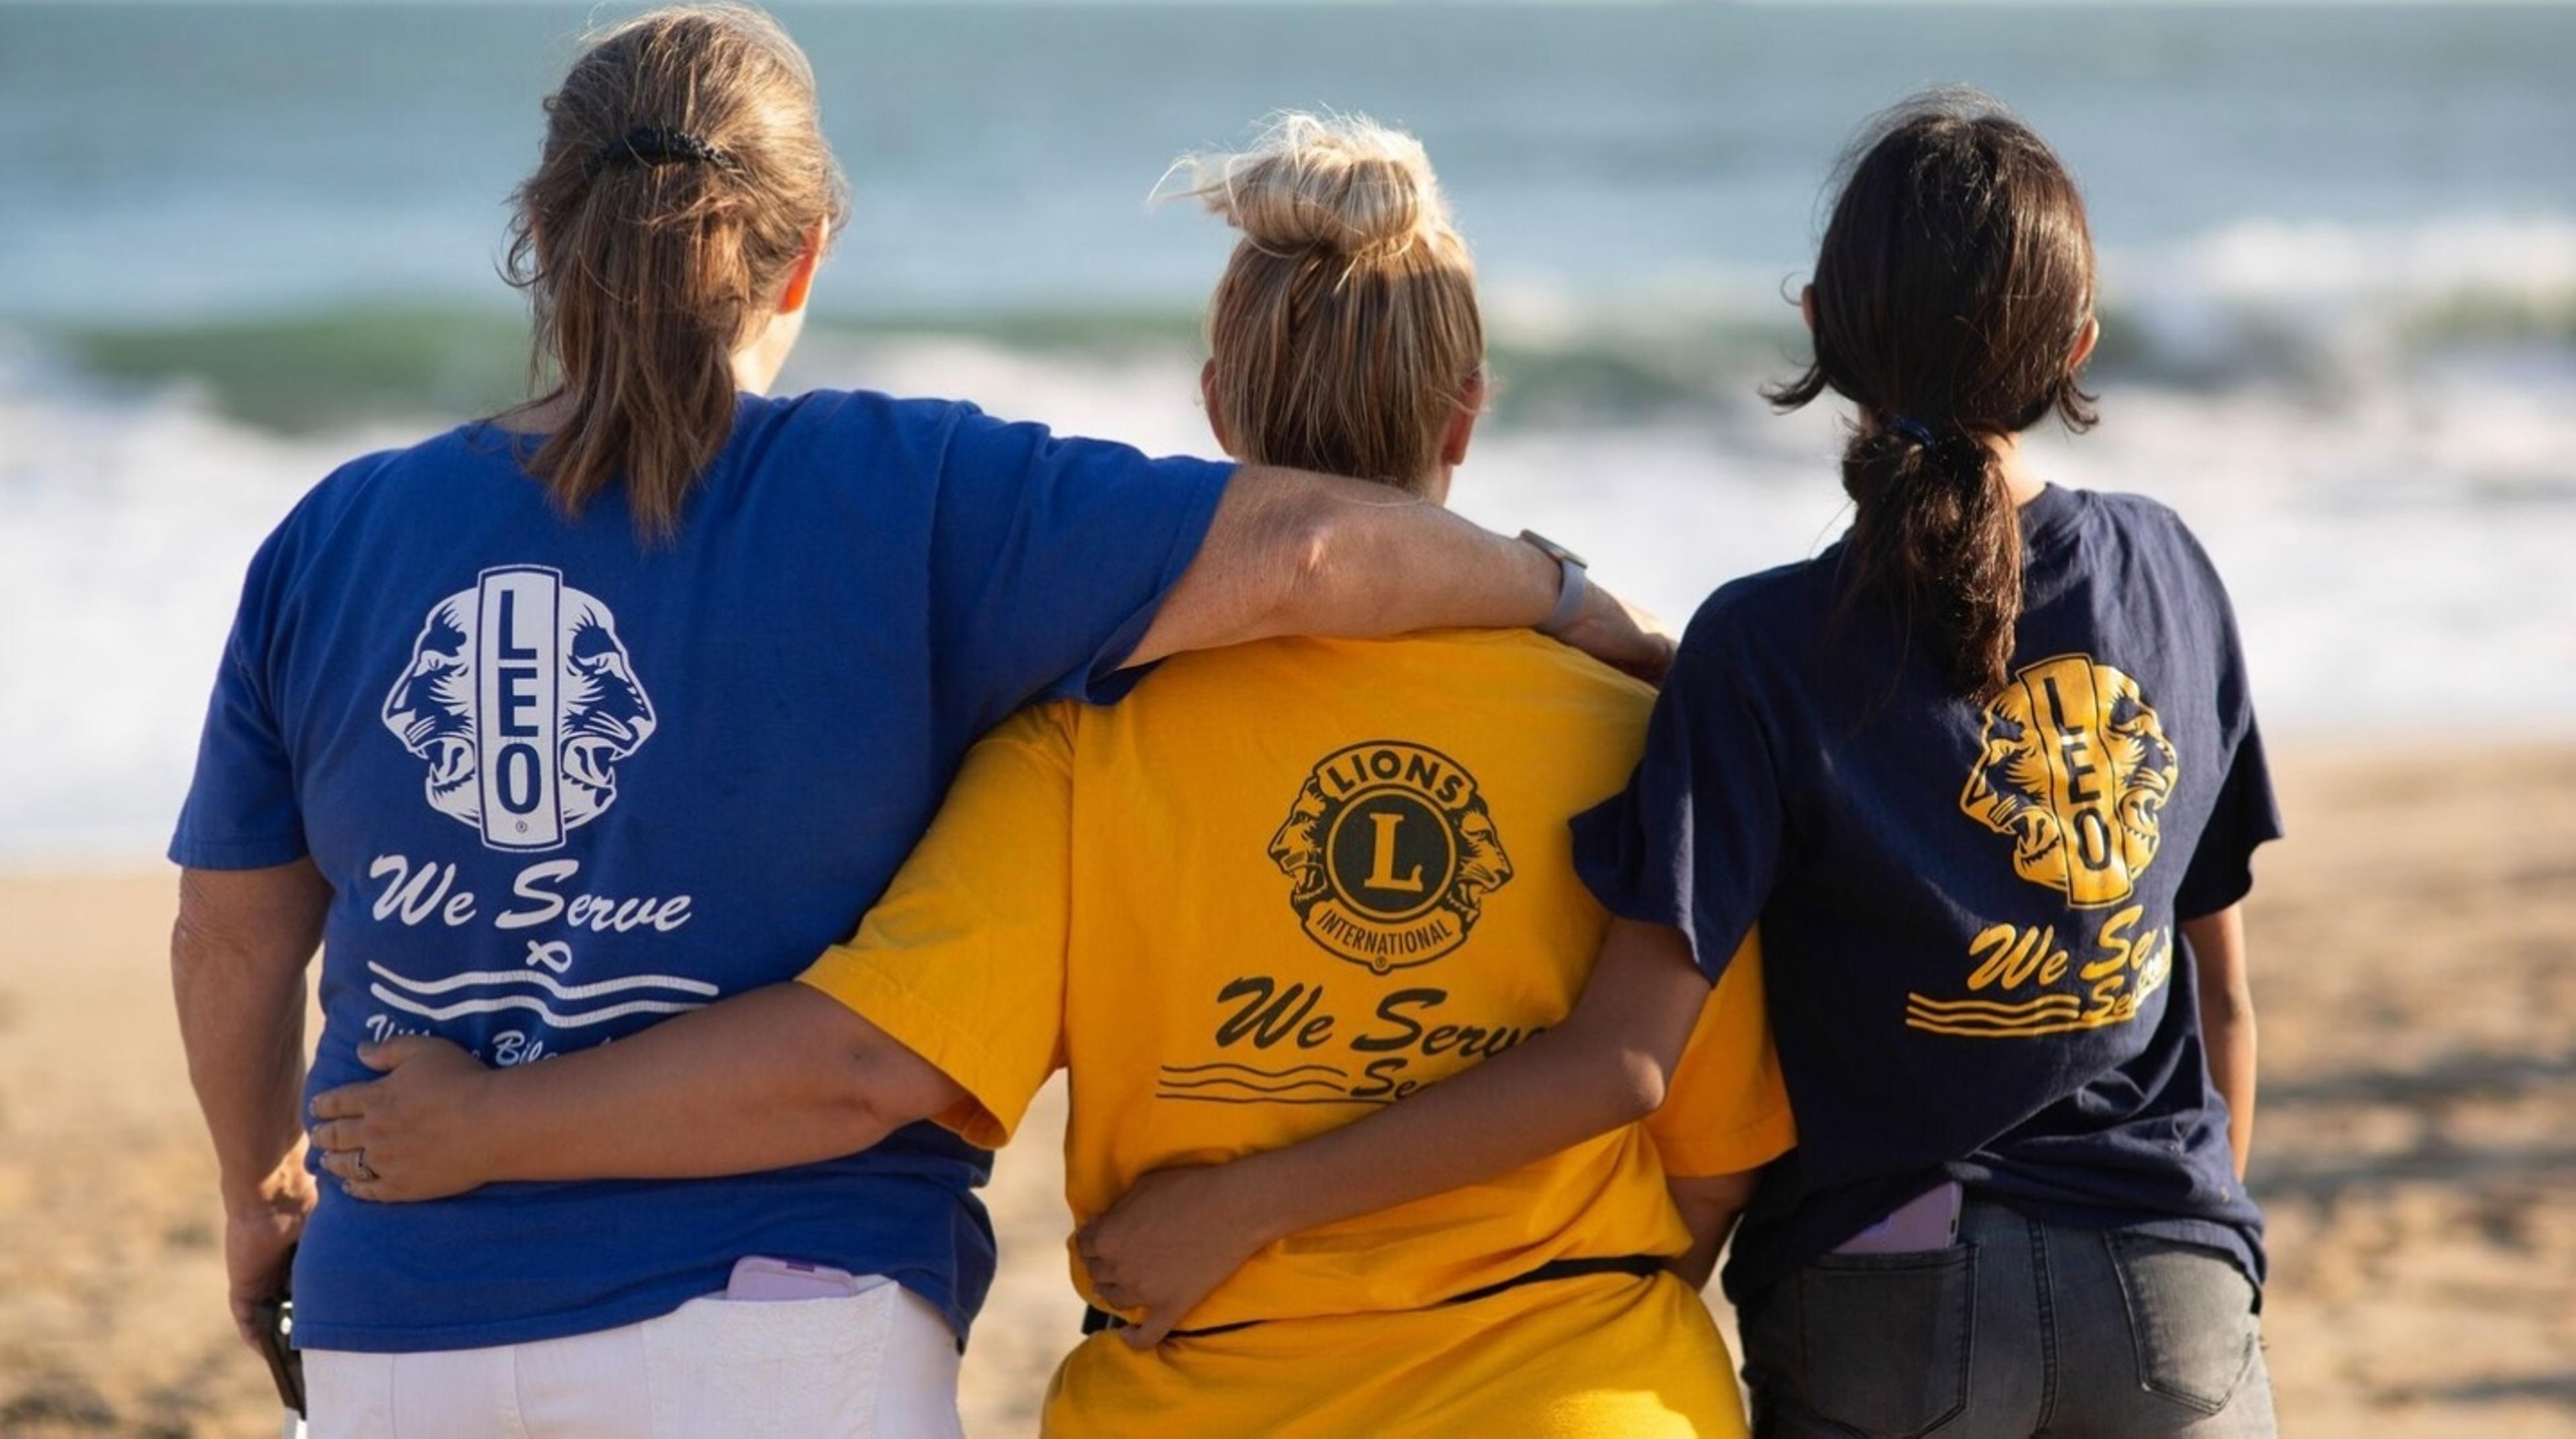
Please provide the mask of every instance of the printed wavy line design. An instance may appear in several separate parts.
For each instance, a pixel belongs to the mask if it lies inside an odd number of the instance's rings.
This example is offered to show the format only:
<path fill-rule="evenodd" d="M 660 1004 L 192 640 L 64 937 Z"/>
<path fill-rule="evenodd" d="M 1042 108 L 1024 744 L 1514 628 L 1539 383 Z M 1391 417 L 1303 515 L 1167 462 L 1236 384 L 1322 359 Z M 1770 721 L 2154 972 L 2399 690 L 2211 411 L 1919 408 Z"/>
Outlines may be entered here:
<path fill-rule="evenodd" d="M 1321 1064 L 1305 1064 L 1274 1071 L 1229 1061 L 1219 1061 L 1199 1065 L 1183 1066 L 1166 1064 L 1160 1067 L 1164 1074 L 1191 1074 L 1220 1069 L 1234 1069 L 1265 1078 L 1286 1078 L 1300 1073 L 1318 1072 L 1347 1078 L 1346 1071 L 1337 1066 Z"/>
<path fill-rule="evenodd" d="M 2103 1028 L 2135 1019 L 2135 1014 L 2105 1013 L 2060 1021 L 2012 1026 L 1969 1026 L 1930 1021 L 1910 1014 L 1905 1021 L 1908 1027 L 1927 1032 L 1964 1037 L 2002 1038 L 2035 1037 Z"/>
<path fill-rule="evenodd" d="M 1157 1090 L 1156 1098 L 1187 1102 L 1202 1102 L 1247 1105 L 1259 1104 L 1322 1105 L 1351 1104 L 1381 1106 L 1393 1103 L 1392 1098 L 1366 1098 L 1344 1095 L 1322 1097 L 1227 1095 L 1196 1093 L 1165 1093 Z"/>
<path fill-rule="evenodd" d="M 443 1021 L 465 1015 L 523 1009 L 539 1015 L 546 1023 L 560 1029 L 587 1027 L 632 1014 L 676 1014 L 704 1007 L 704 1001 L 635 1000 L 594 1010 L 560 1013 L 535 996 L 522 994 L 463 1000 L 439 1007 L 425 1004 L 378 983 L 369 990 L 379 1001 L 424 1018 Z"/>
<path fill-rule="evenodd" d="M 433 980 L 415 979 L 393 971 L 379 963 L 369 962 L 368 969 L 377 976 L 416 994 L 442 994 L 472 985 L 501 985 L 523 983 L 539 985 L 561 1000 L 580 1000 L 637 989 L 665 989 L 712 998 L 720 993 L 717 986 L 697 980 L 667 975 L 642 975 L 610 979 L 582 985 L 567 985 L 538 970 L 466 972 Z"/>
<path fill-rule="evenodd" d="M 2075 995 L 2047 994 L 2017 1005 L 1975 1000 L 1940 1001 L 1918 993 L 1909 993 L 1905 1023 L 1909 1028 L 1931 1033 L 1973 1038 L 2028 1038 L 2093 1030 L 2134 1021 L 2144 1000 L 2162 986 L 2156 984 L 2111 1007 L 2086 1010 Z"/>
<path fill-rule="evenodd" d="M 2061 1008 L 2080 1009 L 2082 1003 L 2075 995 L 2047 995 L 2019 1004 L 1974 1000 L 1941 1001 L 1918 993 L 1909 993 L 1909 1006 L 1926 1010 L 1965 1016 L 1991 1014 L 2001 1016 L 2029 1015 Z"/>
<path fill-rule="evenodd" d="M 1160 1089 L 1177 1090 L 1194 1090 L 1227 1086 L 1262 1094 L 1281 1094 L 1304 1088 L 1318 1088 L 1337 1091 L 1340 1086 L 1330 1081 L 1321 1079 L 1298 1079 L 1274 1085 L 1266 1085 L 1230 1076 L 1216 1076 L 1191 1081 L 1165 1079 L 1160 1082 Z"/>

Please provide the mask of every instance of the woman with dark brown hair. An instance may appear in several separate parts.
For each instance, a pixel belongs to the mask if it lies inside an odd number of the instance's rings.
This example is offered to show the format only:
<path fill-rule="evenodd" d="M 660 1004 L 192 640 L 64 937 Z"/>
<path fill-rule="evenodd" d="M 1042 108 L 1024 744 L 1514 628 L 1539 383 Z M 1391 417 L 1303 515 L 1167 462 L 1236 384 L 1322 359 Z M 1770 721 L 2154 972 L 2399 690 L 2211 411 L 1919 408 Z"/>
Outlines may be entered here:
<path fill-rule="evenodd" d="M 1856 410 L 1841 477 L 1856 509 L 1850 534 L 1815 558 L 1725 585 L 1690 626 L 1627 792 L 1574 821 L 1577 868 L 1616 919 L 1579 1005 L 1562 1026 L 1354 1125 L 1220 1167 L 1151 1174 L 1083 1238 L 1084 1262 L 1105 1299 L 1147 1310 L 1149 1337 L 1179 1322 L 1246 1255 L 1294 1233 L 1496 1174 L 1654 1110 L 1712 982 L 1759 922 L 1769 1011 L 1800 1140 L 1763 1173 L 1729 1261 L 1757 1432 L 1772 1435 L 2270 1435 L 2274 1426 L 2256 1315 L 2264 1263 L 2261 1216 L 2242 1185 L 2254 1107 L 2254 1033 L 2239 915 L 2254 849 L 2280 833 L 2233 620 L 2220 578 L 2179 518 L 2151 500 L 2063 490 L 2035 474 L 2018 437 L 2053 415 L 2080 429 L 2093 417 L 2077 377 L 2096 344 L 2093 251 L 2077 186 L 2040 137 L 1987 99 L 1943 93 L 1895 111 L 1855 151 L 1804 302 L 1816 346 L 1810 369 L 1774 394 L 1788 408 L 1837 393 Z"/>
<path fill-rule="evenodd" d="M 509 414 L 344 466 L 305 497 L 253 560 L 172 854 L 186 869 L 172 959 L 184 1042 L 219 1160 L 235 1316 L 247 1332 L 295 1254 L 295 1339 L 308 1358 L 315 1434 L 953 1433 L 956 1349 L 992 1275 L 992 1232 L 972 1194 L 990 1160 L 938 1128 L 911 1125 L 866 1153 L 722 1180 L 516 1184 L 418 1206 L 363 1205 L 315 1182 L 300 1096 L 366 1077 L 360 1046 L 399 1035 L 440 1035 L 503 1067 L 597 1046 L 732 993 L 787 980 L 854 926 L 922 834 L 975 737 L 1035 698 L 1115 699 L 1154 658 L 1282 634 L 1384 635 L 1443 625 L 1551 627 L 1615 661 L 1655 670 L 1666 648 L 1557 558 L 1378 487 L 1266 466 L 1169 459 L 990 419 L 967 405 L 841 391 L 770 397 L 845 203 L 805 58 L 769 19 L 745 8 L 657 9 L 598 35 L 550 99 L 539 166 L 520 191 L 512 272 L 533 298 L 543 398 Z M 323 1031 L 305 1073 L 305 967 L 320 942 Z M 332 1171 L 361 1184 L 373 1173 L 361 1147 Z"/>

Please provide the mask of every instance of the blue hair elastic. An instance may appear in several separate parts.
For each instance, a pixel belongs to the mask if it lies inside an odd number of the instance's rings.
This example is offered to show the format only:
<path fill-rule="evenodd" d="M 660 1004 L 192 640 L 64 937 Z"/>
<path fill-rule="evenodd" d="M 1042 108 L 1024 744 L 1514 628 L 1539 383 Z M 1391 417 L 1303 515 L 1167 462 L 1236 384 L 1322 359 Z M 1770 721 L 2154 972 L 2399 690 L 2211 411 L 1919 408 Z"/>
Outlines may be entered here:
<path fill-rule="evenodd" d="M 1921 421 L 1906 417 L 1900 417 L 1886 423 L 1884 427 L 1888 432 L 1927 450 L 1936 448 L 1938 443 L 1937 437 L 1932 429 Z"/>

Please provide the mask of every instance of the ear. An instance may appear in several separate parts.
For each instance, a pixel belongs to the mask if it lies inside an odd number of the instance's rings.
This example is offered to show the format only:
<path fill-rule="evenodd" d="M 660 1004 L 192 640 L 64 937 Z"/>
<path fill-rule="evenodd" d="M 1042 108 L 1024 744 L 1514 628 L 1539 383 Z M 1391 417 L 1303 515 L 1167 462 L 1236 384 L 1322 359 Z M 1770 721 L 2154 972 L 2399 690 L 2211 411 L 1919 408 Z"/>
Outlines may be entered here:
<path fill-rule="evenodd" d="M 1440 450 L 1440 464 L 1452 468 L 1465 463 L 1476 424 L 1484 408 L 1487 395 L 1487 380 L 1481 366 L 1469 379 L 1462 391 L 1460 402 L 1444 429 Z"/>
<path fill-rule="evenodd" d="M 1221 451 L 1231 455 L 1234 448 L 1216 386 L 1216 363 L 1211 357 L 1203 365 L 1200 378 L 1203 404 L 1214 440 Z"/>
<path fill-rule="evenodd" d="M 805 245 L 789 274 L 782 290 L 776 311 L 782 315 L 799 313 L 806 307 L 822 257 L 826 232 L 824 224 L 818 223 L 808 232 Z"/>
<path fill-rule="evenodd" d="M 2080 371 L 2094 354 L 2101 336 L 2101 326 L 2097 316 L 2088 316 L 2074 344 L 2067 366 L 2068 374 Z"/>
<path fill-rule="evenodd" d="M 1813 334 L 1817 326 L 1817 316 L 1814 285 L 1810 284 L 1802 288 L 1799 305 L 1806 328 Z"/>

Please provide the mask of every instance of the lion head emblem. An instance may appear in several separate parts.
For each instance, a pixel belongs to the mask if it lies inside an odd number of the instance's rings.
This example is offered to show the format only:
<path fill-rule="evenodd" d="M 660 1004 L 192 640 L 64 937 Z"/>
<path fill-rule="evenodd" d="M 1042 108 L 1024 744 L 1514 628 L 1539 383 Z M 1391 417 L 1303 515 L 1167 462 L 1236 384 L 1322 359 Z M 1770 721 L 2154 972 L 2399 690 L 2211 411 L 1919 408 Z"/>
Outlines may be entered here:
<path fill-rule="evenodd" d="M 548 848 L 607 809 L 616 800 L 617 765 L 643 745 L 656 729 L 656 714 L 607 607 L 593 596 L 564 585 L 556 572 L 532 566 L 486 571 L 478 587 L 449 596 L 432 607 L 381 712 L 384 724 L 427 768 L 423 792 L 432 808 L 479 829 L 496 848 Z"/>
<path fill-rule="evenodd" d="M 2012 862 L 2020 878 L 2058 890 L 2079 906 L 2107 905 L 2128 897 L 2160 848 L 2160 817 L 2178 776 L 2178 758 L 2134 680 L 2116 669 L 2075 654 L 2043 661 L 2019 671 L 1985 712 L 1982 747 L 1959 802 L 1964 813 L 2013 841 Z"/>
<path fill-rule="evenodd" d="M 1475 780 L 1452 759 L 1424 747 L 1397 740 L 1350 746 L 1327 757 L 1304 779 L 1288 816 L 1269 842 L 1268 857 L 1291 881 L 1290 903 L 1308 936 L 1327 951 L 1380 973 L 1429 962 L 1457 949 L 1481 917 L 1486 899 L 1511 880 L 1513 868 Z"/>

